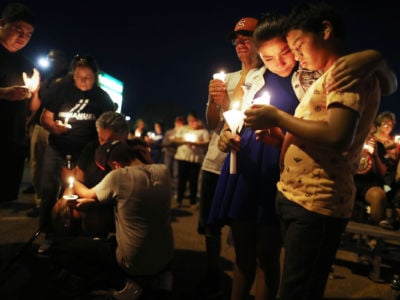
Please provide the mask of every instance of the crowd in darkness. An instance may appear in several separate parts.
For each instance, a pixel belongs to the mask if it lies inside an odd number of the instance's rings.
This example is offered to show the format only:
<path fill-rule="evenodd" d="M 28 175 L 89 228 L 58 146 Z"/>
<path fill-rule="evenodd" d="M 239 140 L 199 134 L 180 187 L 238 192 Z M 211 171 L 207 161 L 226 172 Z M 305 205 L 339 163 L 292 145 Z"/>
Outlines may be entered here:
<path fill-rule="evenodd" d="M 265 13 L 259 18 L 247 17 L 239 19 L 228 36 L 241 67 L 237 70 L 209 80 L 208 97 L 204 103 L 204 115 L 194 111 L 174 116 L 172 120 L 148 120 L 138 115 L 131 124 L 110 97 L 98 84 L 99 66 L 94 56 L 78 54 L 69 59 L 62 50 L 52 49 L 47 56 L 53 68 L 41 75 L 21 51 L 34 35 L 36 20 L 29 7 L 20 3 L 9 3 L 2 11 L 0 22 L 0 127 L 9 129 L 3 134 L 5 157 L 4 166 L 9 173 L 0 185 L 3 194 L 0 205 L 17 200 L 27 158 L 32 172 L 32 186 L 26 192 L 34 193 L 35 205 L 26 215 L 37 219 L 44 240 L 36 254 L 49 257 L 61 290 L 74 297 L 95 291 L 115 299 L 139 299 L 149 288 L 171 292 L 173 274 L 174 236 L 171 224 L 171 210 L 187 208 L 199 212 L 198 234 L 205 236 L 207 271 L 200 293 L 205 300 L 223 296 L 223 271 L 220 261 L 222 227 L 229 226 L 236 258 L 232 277 L 231 300 L 245 299 L 256 283 L 256 300 L 323 299 L 326 283 L 343 234 L 358 202 L 369 212 L 363 222 L 389 230 L 398 230 L 400 226 L 400 138 L 392 134 L 396 123 L 395 112 L 381 111 L 381 98 L 397 91 L 397 76 L 383 55 L 375 49 L 346 53 L 345 27 L 334 8 L 324 2 L 299 4 L 287 14 Z M 239 124 L 234 129 L 227 116 L 231 112 L 239 114 Z M 259 103 L 268 94 L 268 103 Z M 283 266 L 280 259 L 284 247 Z"/>

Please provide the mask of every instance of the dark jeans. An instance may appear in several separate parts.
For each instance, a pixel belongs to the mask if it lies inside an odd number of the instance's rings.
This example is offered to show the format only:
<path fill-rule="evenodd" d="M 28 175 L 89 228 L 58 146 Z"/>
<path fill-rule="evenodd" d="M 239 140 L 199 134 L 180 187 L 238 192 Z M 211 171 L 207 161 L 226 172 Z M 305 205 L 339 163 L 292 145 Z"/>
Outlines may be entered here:
<path fill-rule="evenodd" d="M 0 186 L 2 193 L 0 199 L 0 203 L 14 200 L 18 199 L 20 184 L 22 180 L 25 163 L 27 147 L 23 145 L 12 143 L 8 143 L 6 140 L 3 152 L 2 169 L 6 172 L 1 181 L 0 182 Z"/>
<path fill-rule="evenodd" d="M 280 300 L 316 300 L 323 299 L 326 283 L 340 243 L 342 234 L 347 224 L 348 220 L 326 216 L 308 211 L 301 206 L 285 198 L 282 194 L 278 193 L 277 198 L 277 212 L 281 221 L 281 226 L 284 242 L 285 253 L 280 294 Z"/>
<path fill-rule="evenodd" d="M 55 266 L 63 268 L 82 279 L 87 284 L 89 289 L 102 287 L 113 288 L 120 288 L 124 284 L 126 276 L 123 271 L 119 268 L 115 258 L 116 243 L 115 238 L 105 239 L 93 239 L 89 237 L 67 237 L 63 238 L 55 238 L 50 253 L 52 262 Z"/>
<path fill-rule="evenodd" d="M 51 233 L 53 229 L 52 226 L 51 212 L 54 205 L 59 198 L 62 186 L 61 177 L 61 171 L 63 163 L 64 163 L 65 157 L 57 151 L 50 145 L 48 145 L 45 150 L 43 164 L 42 169 L 42 173 L 41 188 L 42 198 L 40 207 L 39 220 L 39 224 L 42 232 L 46 233 Z"/>
<path fill-rule="evenodd" d="M 198 182 L 199 174 L 201 166 L 201 163 L 196 163 L 180 160 L 178 160 L 178 177 L 177 200 L 178 203 L 182 203 L 184 195 L 186 188 L 186 183 L 189 182 L 190 192 L 190 204 L 196 204 L 197 200 Z"/>

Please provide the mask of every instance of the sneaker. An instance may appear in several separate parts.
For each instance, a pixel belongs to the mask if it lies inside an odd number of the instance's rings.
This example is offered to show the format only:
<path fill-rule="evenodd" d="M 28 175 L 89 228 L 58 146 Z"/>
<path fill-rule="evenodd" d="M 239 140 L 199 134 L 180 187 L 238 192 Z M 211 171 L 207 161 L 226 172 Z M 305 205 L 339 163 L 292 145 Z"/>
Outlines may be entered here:
<path fill-rule="evenodd" d="M 391 230 L 398 230 L 400 226 L 399 222 L 396 219 L 392 218 L 387 218 L 385 219 L 380 221 L 378 226 L 384 229 Z"/>
<path fill-rule="evenodd" d="M 27 216 L 33 218 L 35 218 L 39 216 L 39 208 L 35 207 L 34 206 L 31 210 L 26 213 Z"/>
<path fill-rule="evenodd" d="M 47 237 L 39 247 L 37 251 L 38 254 L 41 255 L 47 255 L 52 245 L 52 239 L 48 238 Z"/>
<path fill-rule="evenodd" d="M 121 290 L 117 291 L 113 290 L 111 293 L 112 297 L 116 300 L 135 300 L 139 299 L 139 298 L 142 293 L 142 288 L 134 281 L 130 279 L 127 279 L 125 287 Z"/>

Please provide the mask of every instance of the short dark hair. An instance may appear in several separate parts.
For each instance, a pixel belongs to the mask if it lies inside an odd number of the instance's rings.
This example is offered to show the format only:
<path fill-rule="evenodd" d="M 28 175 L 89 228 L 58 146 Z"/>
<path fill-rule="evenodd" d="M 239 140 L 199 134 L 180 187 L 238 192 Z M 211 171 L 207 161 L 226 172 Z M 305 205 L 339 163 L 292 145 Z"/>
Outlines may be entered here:
<path fill-rule="evenodd" d="M 146 164 L 149 164 L 153 163 L 147 159 L 151 159 L 148 156 L 149 152 L 150 154 L 150 149 L 149 145 L 143 138 L 139 137 L 134 137 L 133 139 L 129 139 L 126 141 L 127 145 L 132 149 L 131 155 L 132 153 L 132 158 L 133 158 L 137 159 Z"/>
<path fill-rule="evenodd" d="M 15 2 L 16 3 L 11 3 L 6 6 L 3 11 L 1 17 L 4 21 L 6 23 L 12 23 L 18 21 L 22 21 L 27 23 L 33 26 L 34 28 L 35 24 L 35 18 L 30 8 L 25 5 L 24 4 Z"/>
<path fill-rule="evenodd" d="M 285 41 L 286 41 L 284 30 L 285 23 L 287 19 L 286 16 L 279 13 L 271 12 L 263 13 L 261 18 L 253 34 L 254 42 L 255 45 L 258 49 L 262 43 L 278 37 Z"/>
<path fill-rule="evenodd" d="M 299 29 L 306 32 L 319 33 L 324 30 L 324 21 L 329 21 L 332 25 L 332 31 L 336 37 L 342 40 L 345 38 L 345 28 L 341 17 L 335 10 L 331 5 L 323 1 L 314 3 L 310 2 L 303 2 L 293 8 L 288 17 L 285 30 L 286 33 L 291 30 Z"/>

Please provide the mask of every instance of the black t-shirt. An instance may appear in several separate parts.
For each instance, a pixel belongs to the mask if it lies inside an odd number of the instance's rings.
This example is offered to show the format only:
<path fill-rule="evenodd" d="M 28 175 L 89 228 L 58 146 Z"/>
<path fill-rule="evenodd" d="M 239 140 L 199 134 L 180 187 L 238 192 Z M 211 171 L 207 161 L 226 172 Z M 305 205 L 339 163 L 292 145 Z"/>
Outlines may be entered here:
<path fill-rule="evenodd" d="M 114 111 L 114 104 L 111 98 L 106 92 L 96 85 L 93 89 L 85 92 L 76 88 L 73 82 L 72 76 L 68 75 L 60 82 L 51 87 L 44 102 L 45 104 L 44 108 L 50 111 L 54 114 L 54 119 L 65 122 L 67 117 L 71 128 L 68 132 L 58 135 L 54 134 L 50 134 L 49 139 L 49 143 L 62 154 L 71 154 L 76 158 L 87 143 L 93 140 L 97 139 L 97 133 L 95 125 L 96 120 L 104 111 Z"/>
<path fill-rule="evenodd" d="M 2 132 L 2 140 L 4 144 L 10 143 L 22 145 L 26 143 L 26 124 L 29 111 L 29 98 L 21 101 L 11 101 L 3 99 L 0 99 L 0 128 L 4 129 Z M 34 65 L 19 52 L 11 53 L 0 44 L 0 87 L 20 86 L 24 86 L 24 83 L 22 73 L 25 72 L 32 77 Z"/>
<path fill-rule="evenodd" d="M 83 149 L 80 154 L 79 158 L 77 162 L 77 166 L 85 173 L 84 180 L 84 184 L 89 188 L 91 188 L 101 181 L 107 172 L 100 169 L 97 165 L 95 161 L 95 154 L 96 150 L 99 146 L 98 138 L 96 140 L 89 142 Z"/>

